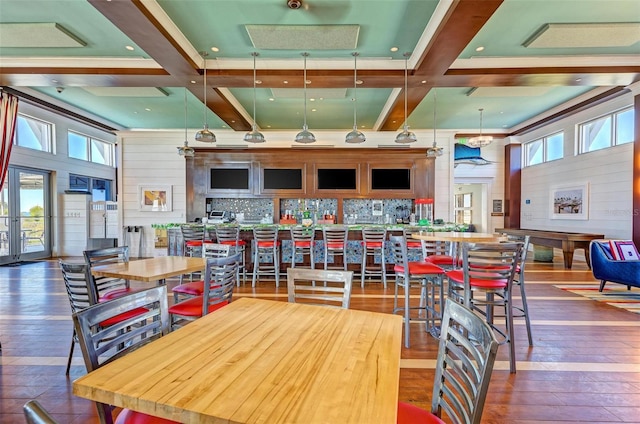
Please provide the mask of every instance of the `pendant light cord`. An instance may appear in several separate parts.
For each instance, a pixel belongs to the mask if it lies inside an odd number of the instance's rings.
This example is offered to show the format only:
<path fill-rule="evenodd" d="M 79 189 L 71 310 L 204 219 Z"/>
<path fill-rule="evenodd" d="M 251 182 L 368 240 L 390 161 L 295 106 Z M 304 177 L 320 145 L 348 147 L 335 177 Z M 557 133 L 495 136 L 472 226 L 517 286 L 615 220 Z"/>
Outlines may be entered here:
<path fill-rule="evenodd" d="M 482 137 L 483 131 L 483 108 L 481 108 L 479 109 L 480 113 L 480 137 Z"/>
<path fill-rule="evenodd" d="M 434 149 L 436 146 L 436 111 L 437 99 L 436 94 L 436 90 L 434 87 L 434 101 L 433 120 L 433 132 L 434 136 L 433 145 Z"/>
<path fill-rule="evenodd" d="M 185 86 L 184 93 L 184 111 L 185 131 L 185 145 L 187 142 L 187 136 L 188 138 L 187 129 L 187 124 L 188 126 L 187 119 L 187 90 Z"/>
<path fill-rule="evenodd" d="M 303 53 L 304 61 L 304 68 L 303 72 L 304 86 L 303 90 L 304 98 L 304 128 L 306 131 L 307 127 L 307 82 L 306 65 L 308 53 L 304 52 L 306 53 Z"/>
<path fill-rule="evenodd" d="M 256 58 L 258 54 L 257 52 L 252 52 L 253 58 L 253 130 L 256 130 L 257 125 L 256 118 Z"/>
<path fill-rule="evenodd" d="M 408 77 L 408 53 L 405 53 L 405 77 L 404 98 L 404 119 L 405 117 L 404 123 L 405 131 L 408 127 L 407 118 L 407 101 L 408 81 L 407 83 Z"/>
<path fill-rule="evenodd" d="M 353 96 L 354 106 L 354 127 L 353 125 L 354 130 L 357 130 L 357 94 L 356 96 L 357 90 L 357 58 L 359 54 L 359 53 L 355 52 L 353 53 L 354 59 L 354 92 Z"/>
<path fill-rule="evenodd" d="M 202 53 L 203 59 L 204 75 L 203 84 L 204 98 L 203 119 L 205 128 L 207 128 L 207 120 L 206 116 L 207 102 L 207 91 L 206 87 L 207 71 L 206 58 L 207 54 L 208 53 L 204 52 Z"/>

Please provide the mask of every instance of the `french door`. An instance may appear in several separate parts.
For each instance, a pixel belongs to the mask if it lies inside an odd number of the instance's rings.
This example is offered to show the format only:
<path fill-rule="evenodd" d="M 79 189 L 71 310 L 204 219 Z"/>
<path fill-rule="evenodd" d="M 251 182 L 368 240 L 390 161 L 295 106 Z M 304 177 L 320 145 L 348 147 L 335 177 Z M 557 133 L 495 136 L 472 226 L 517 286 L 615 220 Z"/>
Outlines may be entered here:
<path fill-rule="evenodd" d="M 44 171 L 10 166 L 8 172 L 7 177 L 0 193 L 0 264 L 4 264 L 50 257 L 51 253 L 50 232 L 51 221 L 50 200 L 49 173 Z"/>

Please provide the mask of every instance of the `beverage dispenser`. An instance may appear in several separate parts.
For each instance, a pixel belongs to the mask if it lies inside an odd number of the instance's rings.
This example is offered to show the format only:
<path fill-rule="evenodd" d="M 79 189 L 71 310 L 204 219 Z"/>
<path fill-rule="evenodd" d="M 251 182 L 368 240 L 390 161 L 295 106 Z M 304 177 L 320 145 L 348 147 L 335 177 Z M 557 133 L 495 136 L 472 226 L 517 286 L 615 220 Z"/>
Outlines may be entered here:
<path fill-rule="evenodd" d="M 415 215 L 419 225 L 428 225 L 432 224 L 433 220 L 433 208 L 434 200 L 426 198 L 419 198 L 415 200 Z"/>

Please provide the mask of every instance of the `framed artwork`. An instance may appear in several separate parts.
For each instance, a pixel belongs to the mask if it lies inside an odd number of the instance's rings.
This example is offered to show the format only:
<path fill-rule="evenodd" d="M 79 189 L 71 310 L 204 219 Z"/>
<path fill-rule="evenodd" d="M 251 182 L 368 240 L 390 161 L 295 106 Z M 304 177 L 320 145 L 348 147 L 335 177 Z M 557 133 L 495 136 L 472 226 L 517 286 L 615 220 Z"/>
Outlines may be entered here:
<path fill-rule="evenodd" d="M 383 201 L 381 200 L 372 200 L 372 216 L 382 216 L 383 214 Z"/>
<path fill-rule="evenodd" d="M 552 188 L 550 201 L 551 205 L 551 219 L 561 219 L 588 220 L 589 198 L 588 183 L 564 186 Z"/>
<path fill-rule="evenodd" d="M 139 185 L 138 195 L 139 207 L 139 211 L 145 211 L 164 212 L 172 210 L 172 189 L 171 185 Z"/>

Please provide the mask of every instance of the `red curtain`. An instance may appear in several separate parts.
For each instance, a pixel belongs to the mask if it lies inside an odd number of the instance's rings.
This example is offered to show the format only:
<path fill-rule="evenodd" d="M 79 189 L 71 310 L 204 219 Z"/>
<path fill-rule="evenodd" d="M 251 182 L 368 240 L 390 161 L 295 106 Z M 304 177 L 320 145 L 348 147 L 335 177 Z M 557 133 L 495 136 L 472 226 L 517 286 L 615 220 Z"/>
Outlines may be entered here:
<path fill-rule="evenodd" d="M 0 91 L 1 96 L 0 113 L 0 190 L 2 189 L 6 175 L 7 174 L 16 122 L 17 117 L 18 101 L 17 97 L 6 92 Z"/>

